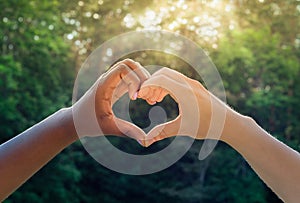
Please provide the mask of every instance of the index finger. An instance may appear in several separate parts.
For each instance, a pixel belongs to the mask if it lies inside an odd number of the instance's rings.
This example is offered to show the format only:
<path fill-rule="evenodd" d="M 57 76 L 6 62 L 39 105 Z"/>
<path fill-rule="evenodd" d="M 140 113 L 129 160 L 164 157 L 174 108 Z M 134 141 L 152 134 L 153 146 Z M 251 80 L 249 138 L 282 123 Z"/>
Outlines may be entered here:
<path fill-rule="evenodd" d="M 130 59 L 126 59 L 121 62 L 125 64 L 129 67 L 133 70 L 134 70 L 136 74 L 137 74 L 140 79 L 141 83 L 143 83 L 145 81 L 151 76 L 149 72 L 139 63 L 134 61 L 135 60 Z"/>
<path fill-rule="evenodd" d="M 170 121 L 166 123 L 161 124 L 155 127 L 149 132 L 148 133 L 146 139 L 143 143 L 143 144 L 146 148 L 155 142 L 171 137 L 179 135 L 178 134 L 181 122 L 181 116 L 179 116 L 174 120 Z"/>

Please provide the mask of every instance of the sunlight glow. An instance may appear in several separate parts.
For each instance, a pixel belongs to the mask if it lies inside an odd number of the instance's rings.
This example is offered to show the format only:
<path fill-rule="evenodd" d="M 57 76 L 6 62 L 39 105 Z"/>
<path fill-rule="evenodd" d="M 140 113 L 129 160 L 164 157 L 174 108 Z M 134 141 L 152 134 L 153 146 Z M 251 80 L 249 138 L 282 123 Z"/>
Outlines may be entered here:
<path fill-rule="evenodd" d="M 131 28 L 134 26 L 135 26 L 136 22 L 135 18 L 131 15 L 133 14 L 128 13 L 130 14 L 128 14 L 124 17 L 123 22 L 124 22 L 126 27 Z"/>
<path fill-rule="evenodd" d="M 223 29 L 235 30 L 235 23 L 228 19 L 227 21 L 221 18 L 217 18 L 215 12 L 219 13 L 222 12 L 224 16 L 230 16 L 234 9 L 234 3 L 230 2 L 226 4 L 224 1 L 218 0 L 202 1 L 200 2 L 196 1 L 174 0 L 170 0 L 168 1 L 157 1 L 157 5 L 153 7 L 146 7 L 144 12 L 135 16 L 129 13 L 123 18 L 123 25 L 128 28 L 132 28 L 136 27 L 136 30 L 143 30 L 147 29 L 156 30 L 166 29 L 178 33 L 184 30 L 195 33 L 197 36 L 211 44 L 211 46 L 214 50 L 218 48 L 217 42 Z M 266 0 L 257 0 L 261 2 Z"/>
<path fill-rule="evenodd" d="M 92 16 L 92 13 L 89 11 L 85 13 L 85 16 L 89 18 Z"/>
<path fill-rule="evenodd" d="M 102 5 L 104 3 L 103 0 L 99 0 L 98 3 L 100 5 Z"/>
<path fill-rule="evenodd" d="M 48 27 L 49 30 L 53 30 L 54 29 L 54 25 L 50 24 Z"/>
<path fill-rule="evenodd" d="M 232 24 L 230 24 L 229 27 L 230 30 L 232 30 L 236 27 Z"/>
<path fill-rule="evenodd" d="M 111 57 L 113 54 L 113 52 L 111 48 L 108 48 L 106 51 L 106 55 L 109 57 Z"/>
<path fill-rule="evenodd" d="M 231 10 L 231 6 L 230 5 L 226 5 L 225 7 L 225 11 L 228 12 L 232 11 Z"/>
<path fill-rule="evenodd" d="M 168 28 L 171 30 L 173 30 L 179 26 L 179 24 L 175 21 L 174 21 L 170 24 L 169 24 Z"/>
<path fill-rule="evenodd" d="M 84 2 L 83 1 L 79 1 L 78 4 L 80 7 L 84 6 Z"/>
<path fill-rule="evenodd" d="M 162 17 L 155 12 L 156 11 L 151 10 L 147 10 L 144 15 L 140 16 L 138 22 L 139 20 L 140 25 L 143 26 L 144 29 L 160 29 L 160 27 L 159 25 L 162 21 Z"/>
<path fill-rule="evenodd" d="M 93 16 L 94 19 L 99 19 L 100 17 L 101 16 L 97 13 L 94 13 Z"/>
<path fill-rule="evenodd" d="M 6 17 L 4 17 L 3 20 L 4 23 L 7 23 L 8 22 L 8 18 Z"/>
<path fill-rule="evenodd" d="M 216 8 L 218 6 L 219 2 L 219 0 L 212 0 L 209 4 L 210 7 L 212 8 Z"/>
<path fill-rule="evenodd" d="M 201 17 L 197 16 L 193 18 L 193 22 L 196 23 L 200 22 L 200 18 Z"/>
<path fill-rule="evenodd" d="M 74 37 L 71 33 L 67 35 L 67 39 L 70 40 L 72 40 Z"/>

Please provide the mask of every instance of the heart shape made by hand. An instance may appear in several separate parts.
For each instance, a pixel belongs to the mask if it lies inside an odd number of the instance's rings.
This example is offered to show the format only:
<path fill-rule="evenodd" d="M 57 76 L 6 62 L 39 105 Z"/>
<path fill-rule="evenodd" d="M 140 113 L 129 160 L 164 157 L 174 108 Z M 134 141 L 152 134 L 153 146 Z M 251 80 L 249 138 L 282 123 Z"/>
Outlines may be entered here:
<path fill-rule="evenodd" d="M 156 141 L 161 140 L 165 138 L 177 135 L 187 135 L 191 137 L 195 138 L 198 132 L 199 120 L 199 112 L 197 102 L 197 98 L 190 79 L 183 75 L 182 74 L 178 75 L 178 72 L 165 68 L 163 68 L 156 72 L 142 84 L 137 97 L 144 99 L 151 105 L 162 101 L 166 95 L 170 95 L 177 103 L 179 107 L 179 113 L 178 117 L 171 121 L 154 126 L 146 135 L 144 139 L 138 139 L 139 143 L 144 146 L 148 146 Z M 155 107 L 156 111 L 158 111 L 155 116 L 161 120 L 165 118 L 164 110 L 159 107 Z M 125 110 L 123 109 L 126 115 L 126 107 L 128 107 L 129 103 L 125 103 Z M 118 126 L 120 130 L 123 126 Z M 124 132 L 125 135 L 129 132 Z M 149 114 L 150 118 L 151 120 L 151 114 Z M 119 98 L 116 95 L 115 98 Z M 136 108 L 135 111 L 139 111 Z M 128 114 L 127 118 L 130 116 Z M 120 122 L 116 122 L 117 124 Z"/>
<path fill-rule="evenodd" d="M 209 92 L 197 81 L 193 80 L 174 70 L 163 68 L 157 71 L 152 75 L 138 63 L 130 59 L 126 59 L 117 63 L 98 79 L 95 83 L 85 94 L 80 100 L 73 105 L 73 114 L 74 124 L 79 137 L 89 136 L 110 135 L 114 135 L 127 136 L 135 139 L 144 146 L 148 146 L 154 142 L 171 136 L 182 135 L 186 135 L 195 138 L 203 139 L 208 134 L 213 134 L 220 135 L 218 128 L 214 128 L 211 132 L 210 126 L 213 112 L 216 119 L 220 118 L 223 119 L 226 112 L 222 111 L 224 104 Z M 168 93 L 177 102 L 179 109 L 179 116 L 173 120 L 156 126 L 146 134 L 142 129 L 130 122 L 121 119 L 115 116 L 112 107 L 115 102 L 127 92 L 130 98 L 134 100 L 138 97 L 144 99 L 150 104 L 161 101 Z M 217 108 L 217 112 L 212 110 Z M 222 124 L 225 122 L 218 122 Z"/>
<path fill-rule="evenodd" d="M 151 76 L 140 64 L 129 59 L 124 59 L 113 66 L 95 82 L 93 86 L 73 106 L 73 117 L 76 130 L 79 137 L 106 135 L 124 135 L 135 139 L 144 146 L 148 146 L 157 140 L 176 135 L 188 135 L 193 137 L 197 136 L 199 123 L 199 113 L 197 101 L 192 81 L 185 76 L 169 69 L 163 68 L 155 73 Z M 112 109 L 113 104 L 128 91 L 130 98 L 134 100 L 138 97 L 146 100 L 150 104 L 161 101 L 166 95 L 170 94 L 173 99 L 178 103 L 179 109 L 179 116 L 174 120 L 156 126 L 146 134 L 143 130 L 134 124 L 116 117 Z"/>
<path fill-rule="evenodd" d="M 170 95 L 177 103 L 179 109 L 179 113 L 178 117 L 173 120 L 156 126 L 147 133 L 147 138 L 143 144 L 144 146 L 148 146 L 157 141 L 173 136 L 180 135 L 184 135 L 196 138 L 198 131 L 200 115 L 198 107 L 197 96 L 193 87 L 190 79 L 176 71 L 166 68 L 162 68 L 154 73 L 150 78 L 143 83 L 138 95 L 139 98 L 143 98 L 150 104 L 161 102 L 166 95 Z"/>

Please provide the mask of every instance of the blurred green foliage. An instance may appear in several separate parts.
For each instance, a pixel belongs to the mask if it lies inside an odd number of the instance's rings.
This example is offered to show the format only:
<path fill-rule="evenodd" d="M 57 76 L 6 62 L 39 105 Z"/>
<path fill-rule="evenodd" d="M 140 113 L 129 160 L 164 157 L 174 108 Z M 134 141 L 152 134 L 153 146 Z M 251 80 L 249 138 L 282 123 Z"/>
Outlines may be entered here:
<path fill-rule="evenodd" d="M 299 1 L 285 0 L 255 0 L 251 1 L 209 0 L 205 1 L 189 0 L 184 1 L 132 0 L 67 1 L 0 0 L 1 9 L 0 18 L 0 141 L 4 142 L 58 109 L 71 105 L 72 89 L 76 74 L 84 60 L 98 45 L 112 37 L 130 30 L 153 29 L 164 29 L 179 33 L 191 39 L 203 47 L 215 63 L 222 77 L 226 90 L 228 103 L 239 112 L 252 116 L 266 129 L 278 138 L 299 151 L 300 131 L 300 64 L 300 5 Z M 66 149 L 7 199 L 6 202 L 131 202 L 281 202 L 263 183 L 239 154 L 222 142 L 206 160 L 200 162 L 197 158 L 202 142 L 198 140 L 185 156 L 171 167 L 158 173 L 145 176 L 132 176 L 115 173 L 101 166 L 87 154 L 78 142 Z M 144 65 L 158 64 L 176 69 L 193 78 L 201 80 L 185 63 L 175 57 L 160 53 L 135 53 L 129 56 Z M 146 149 L 140 146 L 132 139 L 110 138 L 113 144 L 126 151 L 139 154 L 157 151 L 167 145 L 171 140 L 165 140 Z M 140 100 L 131 104 L 132 109 L 137 106 L 143 111 L 132 113 L 132 118 L 140 127 L 148 126 L 147 113 L 150 107 Z M 168 97 L 161 105 L 167 110 L 168 119 L 175 118 L 178 110 L 175 102 Z"/>

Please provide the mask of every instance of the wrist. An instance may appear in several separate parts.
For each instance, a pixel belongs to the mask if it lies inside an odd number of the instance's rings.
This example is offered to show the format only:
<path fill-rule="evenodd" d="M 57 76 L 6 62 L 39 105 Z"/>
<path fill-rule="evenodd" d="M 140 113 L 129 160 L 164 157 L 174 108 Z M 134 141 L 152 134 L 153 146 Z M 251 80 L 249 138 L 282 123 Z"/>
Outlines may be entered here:
<path fill-rule="evenodd" d="M 223 133 L 222 131 L 222 133 L 221 140 L 226 143 L 234 147 L 238 141 L 244 134 L 250 130 L 249 128 L 255 124 L 255 122 L 251 117 L 245 116 L 236 112 L 231 109 L 227 112 Z"/>
<path fill-rule="evenodd" d="M 70 137 L 70 139 L 74 140 L 75 142 L 78 138 L 77 133 L 75 127 L 73 119 L 72 107 L 68 107 L 70 108 L 63 108 L 61 109 L 57 112 L 58 116 L 58 124 L 59 128 L 64 135 Z"/>

